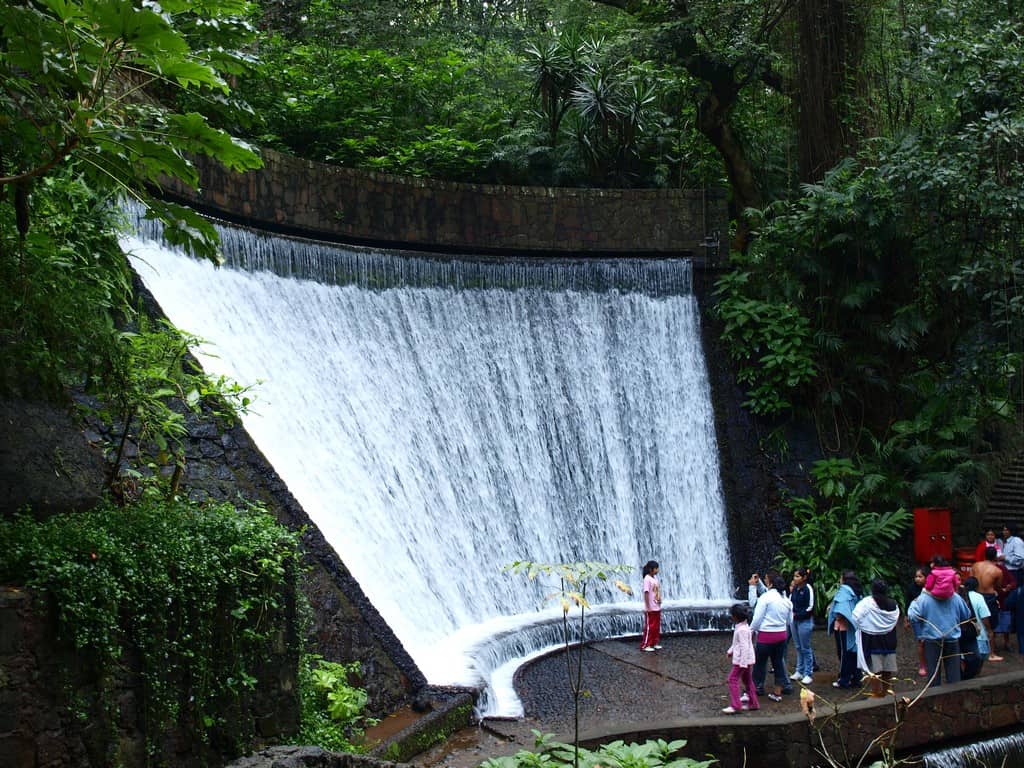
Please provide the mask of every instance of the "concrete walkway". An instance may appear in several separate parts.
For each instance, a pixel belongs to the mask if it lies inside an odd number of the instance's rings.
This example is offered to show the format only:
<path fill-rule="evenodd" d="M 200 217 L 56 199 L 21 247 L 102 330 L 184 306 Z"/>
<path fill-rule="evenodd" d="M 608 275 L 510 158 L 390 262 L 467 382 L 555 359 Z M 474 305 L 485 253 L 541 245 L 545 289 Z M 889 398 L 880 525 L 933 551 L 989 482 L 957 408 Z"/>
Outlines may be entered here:
<path fill-rule="evenodd" d="M 662 650 L 654 653 L 640 652 L 636 639 L 603 641 L 589 646 L 584 656 L 584 694 L 580 703 L 580 733 L 583 738 L 603 733 L 627 732 L 638 724 L 679 719 L 698 721 L 726 717 L 755 726 L 769 726 L 774 716 L 800 713 L 799 683 L 793 683 L 793 693 L 777 703 L 763 697 L 760 711 L 724 716 L 720 710 L 729 703 L 726 682 L 731 663 L 725 653 L 731 638 L 728 632 L 664 637 Z M 413 760 L 423 767 L 446 766 L 453 768 L 474 768 L 489 757 L 510 754 L 534 747 L 532 729 L 555 734 L 560 740 L 571 741 L 573 702 L 568 686 L 565 654 L 557 653 L 533 662 L 517 674 L 517 689 L 524 705 L 525 717 L 517 720 L 491 720 L 464 730 L 448 741 Z M 812 641 L 821 668 L 810 687 L 820 703 L 865 701 L 867 691 L 835 689 L 832 685 L 838 669 L 833 638 L 816 629 Z M 901 630 L 896 691 L 919 692 L 926 681 L 917 674 L 916 645 L 911 632 Z M 1024 670 L 1024 660 L 1016 652 L 1000 653 L 1006 661 L 985 663 L 980 676 Z M 795 649 L 790 645 L 787 662 L 791 671 L 795 659 Z M 769 672 L 767 686 L 770 691 L 772 678 Z"/>

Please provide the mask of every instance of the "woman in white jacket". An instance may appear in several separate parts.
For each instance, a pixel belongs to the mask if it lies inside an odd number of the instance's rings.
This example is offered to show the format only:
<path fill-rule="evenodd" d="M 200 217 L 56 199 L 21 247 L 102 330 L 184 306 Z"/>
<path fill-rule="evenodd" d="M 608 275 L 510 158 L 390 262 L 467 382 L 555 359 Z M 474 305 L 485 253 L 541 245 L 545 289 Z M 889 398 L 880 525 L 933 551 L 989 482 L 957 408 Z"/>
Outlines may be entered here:
<path fill-rule="evenodd" d="M 772 693 L 767 697 L 773 701 L 781 701 L 781 695 L 793 692 L 786 667 L 785 651 L 789 625 L 792 621 L 792 604 L 785 594 L 786 580 L 780 575 L 775 575 L 769 590 L 757 598 L 750 629 L 756 633 L 755 658 L 753 681 L 758 694 L 763 696 L 767 663 L 770 658 L 774 668 L 775 685 Z"/>
<path fill-rule="evenodd" d="M 860 600 L 853 610 L 853 618 L 856 629 L 856 635 L 858 667 L 870 676 L 872 697 L 884 696 L 897 669 L 896 660 L 897 635 L 896 628 L 900 614 L 899 607 L 887 593 L 887 583 L 881 579 L 874 579 L 871 585 L 871 595 Z"/>

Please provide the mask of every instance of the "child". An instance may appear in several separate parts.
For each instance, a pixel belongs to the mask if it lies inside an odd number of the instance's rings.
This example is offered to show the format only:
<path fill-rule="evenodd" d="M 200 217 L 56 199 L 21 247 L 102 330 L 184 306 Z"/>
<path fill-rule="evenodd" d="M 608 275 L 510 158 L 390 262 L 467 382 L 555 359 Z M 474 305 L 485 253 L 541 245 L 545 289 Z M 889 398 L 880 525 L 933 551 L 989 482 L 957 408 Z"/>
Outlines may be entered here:
<path fill-rule="evenodd" d="M 662 599 L 661 595 L 660 582 L 657 575 L 659 571 L 658 561 L 650 560 L 643 567 L 643 597 L 645 612 L 645 621 L 644 628 L 641 638 L 641 651 L 651 652 L 662 649 L 660 642 L 661 606 Z"/>
<path fill-rule="evenodd" d="M 755 653 L 751 630 L 748 623 L 748 607 L 741 603 L 735 603 L 731 608 L 730 613 L 735 625 L 731 647 L 726 651 L 732 660 L 732 667 L 728 680 L 730 705 L 722 709 L 722 713 L 733 714 L 745 709 L 756 710 L 760 708 L 752 677 L 752 670 L 755 660 Z M 748 699 L 748 704 L 742 706 L 738 687 L 742 679 Z"/>
<path fill-rule="evenodd" d="M 919 661 L 918 675 L 923 677 L 927 675 L 927 671 L 924 640 L 920 637 L 919 626 L 917 623 L 911 624 L 909 618 L 905 618 L 905 627 L 912 628 L 917 644 L 917 653 Z M 926 565 L 917 568 L 914 577 L 914 581 L 919 593 L 923 591 L 928 576 L 930 572 L 930 568 Z"/>
<path fill-rule="evenodd" d="M 930 565 L 931 569 L 927 576 L 924 588 L 932 597 L 938 600 L 946 600 L 956 593 L 960 585 L 960 579 L 958 574 L 946 561 L 943 557 L 937 555 L 932 558 Z"/>
<path fill-rule="evenodd" d="M 791 630 L 797 651 L 796 671 L 790 676 L 792 680 L 799 681 L 805 686 L 813 683 L 814 656 L 811 641 L 813 627 L 814 591 L 810 583 L 810 570 L 802 567 L 794 571 L 790 589 L 793 608 L 793 621 Z"/>

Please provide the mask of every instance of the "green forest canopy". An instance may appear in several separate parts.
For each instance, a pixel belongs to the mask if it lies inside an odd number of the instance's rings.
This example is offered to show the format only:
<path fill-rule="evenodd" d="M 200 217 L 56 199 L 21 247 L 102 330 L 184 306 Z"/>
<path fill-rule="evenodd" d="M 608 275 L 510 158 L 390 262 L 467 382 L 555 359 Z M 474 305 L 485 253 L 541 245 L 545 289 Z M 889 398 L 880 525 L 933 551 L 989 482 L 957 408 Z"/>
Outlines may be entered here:
<path fill-rule="evenodd" d="M 953 3 L 877 0 L 501 1 L 295 0 L 252 7 L 237 0 L 177 0 L 138 7 L 126 0 L 44 0 L 4 6 L 0 122 L 0 289 L 0 334 L 13 362 L 3 384 L 16 391 L 38 373 L 61 385 L 116 381 L 112 359 L 118 317 L 129 309 L 122 262 L 95 228 L 95 198 L 128 192 L 145 200 L 179 240 L 201 253 L 216 255 L 211 232 L 199 216 L 151 197 L 148 186 L 165 173 L 196 184 L 189 154 L 203 151 L 242 171 L 259 163 L 250 142 L 356 167 L 460 180 L 574 186 L 729 187 L 734 225 L 730 268 L 719 283 L 717 311 L 751 410 L 775 424 L 797 417 L 817 426 L 823 460 L 811 476 L 826 507 L 855 516 L 933 502 L 977 509 L 990 460 L 1020 431 L 1022 336 L 1021 258 L 1024 174 L 1024 23 L 1011 0 L 963 0 Z M 86 316 L 84 296 L 94 296 L 103 322 Z"/>

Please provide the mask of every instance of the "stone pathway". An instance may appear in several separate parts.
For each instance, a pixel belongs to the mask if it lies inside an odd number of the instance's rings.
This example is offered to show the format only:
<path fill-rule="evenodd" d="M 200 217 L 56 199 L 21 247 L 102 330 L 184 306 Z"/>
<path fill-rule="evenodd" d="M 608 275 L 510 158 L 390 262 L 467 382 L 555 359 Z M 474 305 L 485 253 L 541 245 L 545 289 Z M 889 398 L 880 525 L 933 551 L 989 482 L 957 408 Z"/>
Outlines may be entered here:
<path fill-rule="evenodd" d="M 592 733 L 627 731 L 630 725 L 651 720 L 723 718 L 720 709 L 729 703 L 725 680 L 730 668 L 725 651 L 731 641 L 728 633 L 710 633 L 663 638 L 663 650 L 653 653 L 640 652 L 636 639 L 610 640 L 590 645 L 584 657 L 584 687 L 588 693 L 580 701 L 580 738 Z M 517 720 L 490 720 L 459 732 L 454 738 L 414 759 L 414 763 L 425 768 L 474 768 L 489 757 L 510 754 L 534 747 L 532 729 L 557 735 L 560 740 L 571 741 L 573 702 L 567 683 L 565 655 L 558 653 L 535 661 L 517 674 L 517 688 L 527 716 Z M 821 669 L 810 688 L 817 696 L 819 711 L 830 704 L 865 700 L 864 692 L 832 688 L 838 670 L 833 638 L 816 629 L 812 641 Z M 895 690 L 912 694 L 921 690 L 925 680 L 917 675 L 916 645 L 910 632 L 900 633 L 898 670 Z M 794 693 L 776 704 L 764 697 L 761 710 L 730 716 L 752 724 L 769 725 L 773 716 L 800 712 L 799 684 L 794 684 Z M 1006 661 L 986 663 L 980 676 L 1024 670 L 1024 660 L 1016 652 L 1001 653 Z M 788 659 L 790 670 L 795 659 L 795 649 L 790 645 Z"/>

